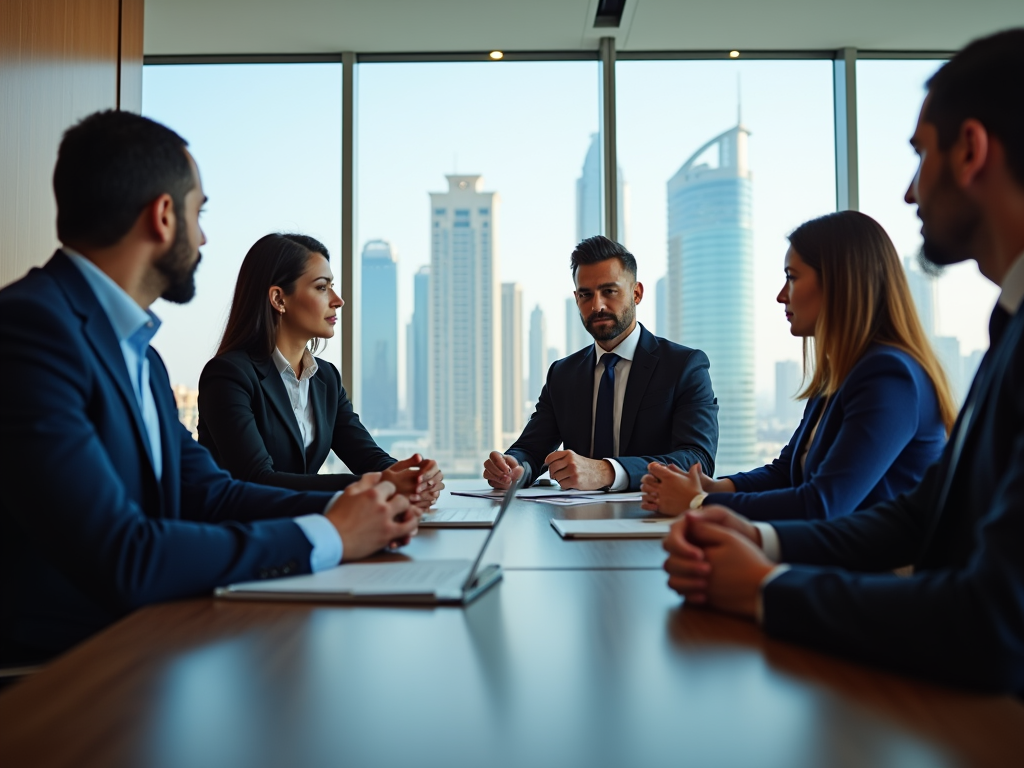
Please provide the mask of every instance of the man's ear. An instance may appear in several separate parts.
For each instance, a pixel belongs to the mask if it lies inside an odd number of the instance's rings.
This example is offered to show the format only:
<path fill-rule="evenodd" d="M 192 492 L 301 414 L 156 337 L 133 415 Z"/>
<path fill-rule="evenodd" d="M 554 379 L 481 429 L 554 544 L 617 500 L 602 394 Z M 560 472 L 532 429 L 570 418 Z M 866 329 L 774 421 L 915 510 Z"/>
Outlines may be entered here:
<path fill-rule="evenodd" d="M 150 231 L 154 238 L 161 244 L 168 244 L 174 241 L 176 230 L 176 217 L 173 200 L 168 193 L 163 193 L 148 205 L 144 213 Z"/>
<path fill-rule="evenodd" d="M 950 152 L 950 163 L 955 180 L 963 188 L 970 187 L 988 163 L 990 159 L 990 139 L 987 130 L 983 124 L 976 119 L 970 118 L 963 122 L 956 142 Z"/>
<path fill-rule="evenodd" d="M 642 300 L 644 292 L 644 288 L 641 282 L 636 282 L 633 287 L 634 301 L 635 304 L 639 304 Z"/>

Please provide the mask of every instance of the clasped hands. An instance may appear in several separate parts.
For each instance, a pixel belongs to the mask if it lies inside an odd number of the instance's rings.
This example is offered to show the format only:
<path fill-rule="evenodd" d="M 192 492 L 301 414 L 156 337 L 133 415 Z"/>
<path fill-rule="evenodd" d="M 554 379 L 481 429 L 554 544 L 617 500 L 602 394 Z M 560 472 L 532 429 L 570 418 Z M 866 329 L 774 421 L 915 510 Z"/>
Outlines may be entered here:
<path fill-rule="evenodd" d="M 688 510 L 671 527 L 669 533 L 663 541 L 663 547 L 669 555 L 663 567 L 669 575 L 668 586 L 685 597 L 687 602 L 710 607 L 729 613 L 749 618 L 755 617 L 760 586 L 764 578 L 776 566 L 762 552 L 760 531 L 748 520 L 725 507 L 713 505 L 697 510 Z"/>
<path fill-rule="evenodd" d="M 444 488 L 443 475 L 435 460 L 427 459 L 417 453 L 404 460 L 395 463 L 380 473 L 383 480 L 392 483 L 398 493 L 407 496 L 413 506 L 425 512 L 437 501 L 440 493 Z"/>
<path fill-rule="evenodd" d="M 602 459 L 589 459 L 569 450 L 561 450 L 550 453 L 545 460 L 551 478 L 559 483 L 562 488 L 569 488 L 577 490 L 599 490 L 611 486 L 615 478 L 615 472 L 610 463 Z M 484 464 L 483 476 L 494 489 L 506 489 L 523 474 L 524 469 L 513 456 L 492 451 Z"/>

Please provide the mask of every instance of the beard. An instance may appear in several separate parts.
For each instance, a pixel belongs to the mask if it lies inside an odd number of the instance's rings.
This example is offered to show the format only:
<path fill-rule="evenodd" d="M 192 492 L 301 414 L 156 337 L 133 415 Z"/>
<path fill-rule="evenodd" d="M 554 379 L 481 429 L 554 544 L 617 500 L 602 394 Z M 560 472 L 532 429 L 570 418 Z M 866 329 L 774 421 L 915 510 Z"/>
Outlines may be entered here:
<path fill-rule="evenodd" d="M 615 315 L 610 313 L 598 312 L 592 314 L 585 320 L 585 328 L 596 341 L 606 341 L 616 338 L 628 329 L 635 317 L 635 303 L 632 303 L 624 309 L 621 315 Z M 595 328 L 594 323 L 604 319 L 614 320 L 613 324 L 605 328 Z"/>
<path fill-rule="evenodd" d="M 919 205 L 918 214 L 923 223 L 922 231 L 923 241 L 918 257 L 918 263 L 927 274 L 940 275 L 945 267 L 971 258 L 971 244 L 980 226 L 982 217 L 980 207 L 957 186 L 953 178 L 952 172 L 947 164 L 943 169 L 933 191 L 928 213 L 924 214 Z"/>
<path fill-rule="evenodd" d="M 163 299 L 176 304 L 187 304 L 195 296 L 195 273 L 201 260 L 201 254 L 196 254 L 195 262 L 191 263 L 194 253 L 189 242 L 187 228 L 183 210 L 179 212 L 176 205 L 176 225 L 175 238 L 169 250 L 155 262 L 155 268 L 168 280 L 168 285 L 161 295 Z"/>

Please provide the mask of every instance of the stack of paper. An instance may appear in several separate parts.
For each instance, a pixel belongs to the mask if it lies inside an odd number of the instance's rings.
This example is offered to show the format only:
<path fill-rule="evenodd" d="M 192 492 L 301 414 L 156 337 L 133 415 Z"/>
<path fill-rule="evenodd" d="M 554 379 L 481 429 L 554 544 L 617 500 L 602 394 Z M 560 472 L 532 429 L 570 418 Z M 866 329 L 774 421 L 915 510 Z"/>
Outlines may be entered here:
<path fill-rule="evenodd" d="M 640 502 L 642 494 L 638 492 L 627 492 L 623 493 L 598 491 L 580 491 L 569 489 L 563 489 L 557 486 L 537 486 L 520 490 L 515 498 L 539 502 L 567 506 L 599 503 L 618 502 Z M 503 495 L 503 491 L 491 489 L 468 491 L 451 491 L 452 495 L 457 495 L 481 498 L 498 499 Z"/>

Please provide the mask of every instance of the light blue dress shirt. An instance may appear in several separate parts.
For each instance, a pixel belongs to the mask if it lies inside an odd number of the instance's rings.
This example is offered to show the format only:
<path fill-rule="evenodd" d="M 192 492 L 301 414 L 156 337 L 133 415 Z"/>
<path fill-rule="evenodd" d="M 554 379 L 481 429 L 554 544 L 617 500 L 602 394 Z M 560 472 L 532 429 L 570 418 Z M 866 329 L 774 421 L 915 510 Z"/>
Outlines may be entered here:
<path fill-rule="evenodd" d="M 120 346 L 143 421 L 143 430 L 151 451 L 154 472 L 158 482 L 162 476 L 162 453 L 160 420 L 150 384 L 150 367 L 146 352 L 162 321 L 151 311 L 143 309 L 111 278 L 87 258 L 65 247 L 64 251 L 80 271 L 92 290 L 110 322 Z M 310 564 L 313 572 L 336 566 L 342 560 L 343 548 L 341 539 L 334 525 L 322 515 L 305 515 L 293 519 L 311 543 Z M 339 493 L 332 497 L 325 511 L 333 504 Z"/>
<path fill-rule="evenodd" d="M 146 354 L 151 340 L 161 325 L 159 318 L 151 311 L 142 309 L 124 290 L 105 273 L 88 259 L 66 248 L 64 252 L 68 255 L 87 281 L 111 324 L 120 346 L 142 418 L 145 436 L 150 447 L 154 473 L 158 481 L 162 478 L 162 453 L 160 421 L 150 385 L 150 365 Z"/>

